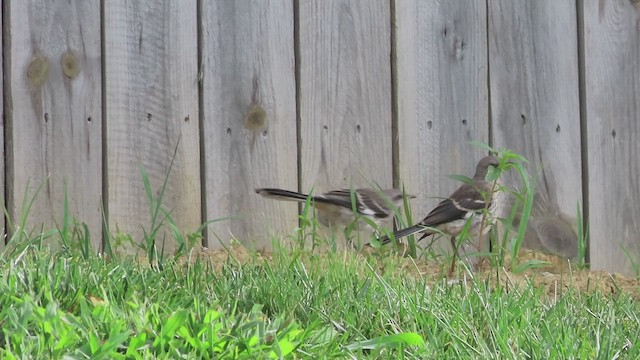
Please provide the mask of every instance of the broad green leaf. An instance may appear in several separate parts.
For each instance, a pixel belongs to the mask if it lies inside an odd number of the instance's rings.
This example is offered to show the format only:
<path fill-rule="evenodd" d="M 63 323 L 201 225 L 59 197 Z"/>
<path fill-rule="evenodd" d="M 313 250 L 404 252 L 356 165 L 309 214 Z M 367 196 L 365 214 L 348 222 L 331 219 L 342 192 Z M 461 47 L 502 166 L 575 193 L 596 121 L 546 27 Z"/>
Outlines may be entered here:
<path fill-rule="evenodd" d="M 288 340 L 281 340 L 276 343 L 275 351 L 274 349 L 270 353 L 270 357 L 273 358 L 279 358 L 284 357 L 291 353 L 295 348 L 296 347 L 293 343 Z"/>
<path fill-rule="evenodd" d="M 2 354 L 5 359 L 10 360 L 17 360 L 17 358 L 10 352 L 3 352 L 5 353 L 0 353 L 1 354 Z"/>
<path fill-rule="evenodd" d="M 161 336 L 165 338 L 173 338 L 176 333 L 180 327 L 184 324 L 187 319 L 188 315 L 187 311 L 184 308 L 175 312 L 167 319 L 165 323 L 162 327 Z"/>
<path fill-rule="evenodd" d="M 92 356 L 94 354 L 99 350 L 100 346 L 100 341 L 96 335 L 92 332 L 90 333 L 89 334 L 89 343 Z"/>
<path fill-rule="evenodd" d="M 401 333 L 379 337 L 368 340 L 353 343 L 345 347 L 349 350 L 354 350 L 365 349 L 369 350 L 376 349 L 383 347 L 396 347 L 400 345 L 411 346 L 420 346 L 425 344 L 424 339 L 419 334 L 411 332 Z"/>
<path fill-rule="evenodd" d="M 462 175 L 457 175 L 453 174 L 455 175 L 447 175 L 447 177 L 457 181 L 467 183 L 471 183 L 472 181 L 472 179 L 466 176 Z"/>
<path fill-rule="evenodd" d="M 471 140 L 473 141 L 469 141 L 468 143 L 476 147 L 486 150 L 491 153 L 497 153 L 497 150 L 491 147 L 487 144 L 486 143 L 475 140 Z"/>
<path fill-rule="evenodd" d="M 118 347 L 126 341 L 129 337 L 129 331 L 121 332 L 112 330 L 108 339 L 105 341 L 97 352 L 93 354 L 92 359 L 98 359 L 112 358 L 118 354 L 116 351 Z"/>
<path fill-rule="evenodd" d="M 514 274 L 518 274 L 528 270 L 530 270 L 548 266 L 551 264 L 547 261 L 535 259 L 532 259 L 527 261 L 523 263 L 518 264 L 513 268 L 511 269 Z"/>
<path fill-rule="evenodd" d="M 142 332 L 131 338 L 130 339 L 129 346 L 128 344 L 126 355 L 128 356 L 133 355 L 138 353 L 138 349 L 146 344 L 146 339 L 147 337 L 145 332 Z"/>
<path fill-rule="evenodd" d="M 213 310 L 209 310 L 205 315 L 204 313 L 204 320 L 201 322 L 204 322 L 206 324 L 211 323 L 219 319 L 221 314 L 217 311 Z"/>
<path fill-rule="evenodd" d="M 500 177 L 502 173 L 502 169 L 499 167 L 489 166 L 487 174 L 485 178 L 485 180 L 491 182 L 495 181 Z"/>

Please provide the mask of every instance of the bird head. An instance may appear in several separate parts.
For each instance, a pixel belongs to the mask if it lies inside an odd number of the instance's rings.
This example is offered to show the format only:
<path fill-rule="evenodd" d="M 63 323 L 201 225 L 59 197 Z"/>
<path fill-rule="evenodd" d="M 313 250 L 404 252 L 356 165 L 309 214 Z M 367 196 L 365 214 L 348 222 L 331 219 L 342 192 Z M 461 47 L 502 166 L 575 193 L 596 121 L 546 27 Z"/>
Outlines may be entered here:
<path fill-rule="evenodd" d="M 484 180 L 487 174 L 489 166 L 493 166 L 496 167 L 499 165 L 499 161 L 497 157 L 492 155 L 483 158 L 479 161 L 477 165 L 476 170 L 474 177 L 476 179 L 480 179 Z"/>

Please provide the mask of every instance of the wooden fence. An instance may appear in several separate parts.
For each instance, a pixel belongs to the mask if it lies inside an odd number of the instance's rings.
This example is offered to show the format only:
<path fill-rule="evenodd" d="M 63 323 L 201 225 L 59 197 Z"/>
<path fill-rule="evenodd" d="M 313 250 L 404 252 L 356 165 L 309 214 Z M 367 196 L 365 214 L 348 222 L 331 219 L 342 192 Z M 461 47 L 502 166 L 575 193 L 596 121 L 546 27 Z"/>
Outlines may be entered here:
<path fill-rule="evenodd" d="M 1 179 L 10 220 L 18 218 L 23 210 L 25 192 L 41 191 L 30 212 L 29 226 L 53 227 L 61 221 L 66 190 L 71 213 L 88 225 L 96 246 L 102 242 L 102 199 L 111 231 L 128 232 L 138 240 L 151 219 L 139 166 L 144 165 L 155 191 L 161 187 L 177 145 L 177 154 L 168 179 L 164 202 L 181 230 L 194 231 L 203 221 L 234 216 L 209 226 L 207 245 L 215 247 L 232 236 L 261 246 L 269 243 L 270 235 L 289 235 L 297 223 L 295 204 L 263 200 L 252 189 L 266 186 L 319 191 L 342 187 L 404 184 L 409 192 L 422 195 L 413 204 L 414 217 L 423 217 L 438 199 L 457 186 L 446 174 L 470 174 L 483 152 L 466 142 L 475 140 L 513 149 L 528 157 L 539 182 L 533 231 L 542 243 L 553 237 L 575 237 L 577 206 L 583 206 L 589 220 L 591 267 L 629 273 L 640 258 L 640 125 L 640 3 L 636 0 L 366 0 L 185 0 L 181 1 L 65 0 L 3 0 L 3 123 L 1 128 L 5 162 Z"/>

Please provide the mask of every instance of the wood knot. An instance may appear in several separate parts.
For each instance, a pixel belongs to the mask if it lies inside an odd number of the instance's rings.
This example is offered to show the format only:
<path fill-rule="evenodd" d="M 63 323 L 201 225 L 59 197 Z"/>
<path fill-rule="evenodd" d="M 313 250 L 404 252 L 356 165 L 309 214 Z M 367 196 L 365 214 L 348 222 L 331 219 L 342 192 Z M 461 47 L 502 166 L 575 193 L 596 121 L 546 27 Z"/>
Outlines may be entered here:
<path fill-rule="evenodd" d="M 43 85 L 46 80 L 48 76 L 49 64 L 48 60 L 42 55 L 37 55 L 32 58 L 28 66 L 26 74 L 28 83 L 32 86 L 39 87 Z"/>
<path fill-rule="evenodd" d="M 256 104 L 253 104 L 250 108 L 245 118 L 245 127 L 250 130 L 254 130 L 263 127 L 265 124 L 266 116 L 266 112 L 263 108 Z"/>
<path fill-rule="evenodd" d="M 79 64 L 75 55 L 72 51 L 67 51 L 62 55 L 61 60 L 61 64 L 63 72 L 68 78 L 73 79 L 77 77 L 80 72 L 80 68 Z"/>
<path fill-rule="evenodd" d="M 452 58 L 456 59 L 457 60 L 463 60 L 464 58 L 464 49 L 466 45 L 464 41 L 461 37 L 455 37 L 453 44 L 452 51 Z"/>

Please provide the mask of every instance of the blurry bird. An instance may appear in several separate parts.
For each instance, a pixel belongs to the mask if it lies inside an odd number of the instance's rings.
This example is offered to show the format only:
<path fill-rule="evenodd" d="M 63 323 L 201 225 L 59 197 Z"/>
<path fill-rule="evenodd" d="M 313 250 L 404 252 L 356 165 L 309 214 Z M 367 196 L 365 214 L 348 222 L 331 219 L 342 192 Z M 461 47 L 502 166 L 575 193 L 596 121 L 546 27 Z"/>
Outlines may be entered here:
<path fill-rule="evenodd" d="M 430 235 L 442 232 L 451 236 L 451 242 L 454 252 L 454 256 L 450 272 L 453 272 L 455 258 L 458 254 L 456 238 L 462 231 L 468 221 L 471 221 L 468 230 L 468 234 L 476 234 L 483 228 L 483 236 L 489 229 L 486 220 L 493 221 L 492 214 L 498 206 L 497 201 L 492 201 L 493 183 L 485 180 L 490 166 L 497 167 L 500 161 L 494 156 L 487 156 L 480 160 L 476 167 L 476 172 L 470 182 L 462 185 L 447 198 L 441 201 L 422 221 L 415 225 L 395 232 L 393 236 L 397 239 L 418 233 L 424 233 L 418 241 Z M 378 240 L 383 244 L 389 243 L 391 239 L 385 236 Z M 485 216 L 485 226 L 482 225 L 482 220 Z M 488 215 L 482 213 L 488 210 Z"/>
<path fill-rule="evenodd" d="M 369 219 L 379 226 L 388 219 L 393 218 L 394 214 L 403 202 L 403 195 L 402 191 L 395 189 L 380 190 L 368 189 L 358 189 L 352 190 L 348 189 L 334 190 L 320 195 L 311 195 L 275 188 L 261 188 L 254 191 L 264 197 L 279 200 L 305 202 L 311 196 L 311 205 L 316 208 L 318 221 L 323 225 L 330 226 L 347 227 L 360 217 L 364 217 Z M 406 195 L 408 199 L 416 196 Z"/>

